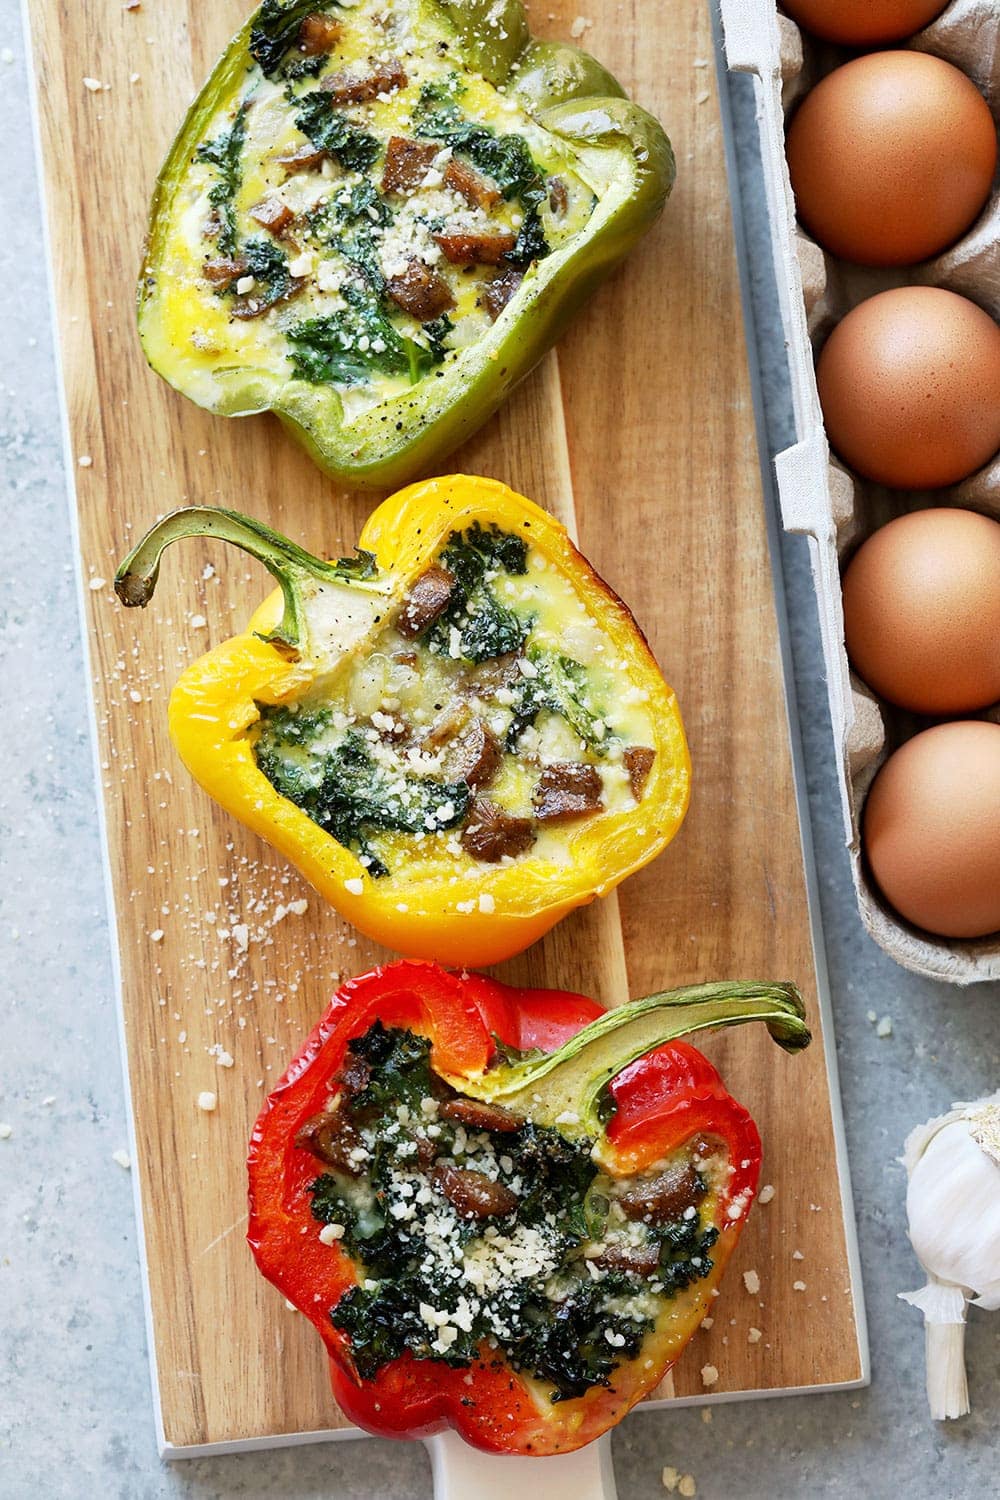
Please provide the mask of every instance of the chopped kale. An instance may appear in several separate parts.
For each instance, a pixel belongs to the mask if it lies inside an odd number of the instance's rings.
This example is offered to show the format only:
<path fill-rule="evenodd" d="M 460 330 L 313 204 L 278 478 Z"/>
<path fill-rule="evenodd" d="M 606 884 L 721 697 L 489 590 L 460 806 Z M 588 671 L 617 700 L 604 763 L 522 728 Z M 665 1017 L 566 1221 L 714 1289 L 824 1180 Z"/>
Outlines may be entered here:
<path fill-rule="evenodd" d="M 307 78 L 316 78 L 323 70 L 328 60 L 329 53 L 317 53 L 312 55 L 287 62 L 281 70 L 281 78 L 291 83 Z"/>
<path fill-rule="evenodd" d="M 604 756 L 614 741 L 614 736 L 599 732 L 597 726 L 604 719 L 589 700 L 589 680 L 586 668 L 571 658 L 559 653 L 533 647 L 526 653 L 537 675 L 522 678 L 517 685 L 518 698 L 507 737 L 507 749 L 513 750 L 525 728 L 534 722 L 540 712 L 547 710 L 563 717 L 592 753 Z"/>
<path fill-rule="evenodd" d="M 234 255 L 237 248 L 237 234 L 235 214 L 235 199 L 242 181 L 242 154 L 245 142 L 247 102 L 243 101 L 239 106 L 229 129 L 214 139 L 200 144 L 195 153 L 196 158 L 216 167 L 220 178 L 210 190 L 208 197 L 216 211 L 220 226 L 217 241 L 219 249 L 224 255 Z"/>
<path fill-rule="evenodd" d="M 254 277 L 253 297 L 260 307 L 266 309 L 281 300 L 288 290 L 290 283 L 287 258 L 284 252 L 272 241 L 261 238 L 253 238 L 245 241 L 240 247 L 240 253 L 247 263 L 247 274 Z"/>
<path fill-rule="evenodd" d="M 427 339 L 427 350 L 434 364 L 442 362 L 449 351 L 445 341 L 455 326 L 451 318 L 445 313 L 438 318 L 423 325 L 423 332 Z"/>
<path fill-rule="evenodd" d="M 494 523 L 487 531 L 477 522 L 463 533 L 453 533 L 441 555 L 441 562 L 456 578 L 458 586 L 448 607 L 432 627 L 427 638 L 430 648 L 442 654 L 450 653 L 451 629 L 459 630 L 461 656 L 470 662 L 480 663 L 521 648 L 528 633 L 528 625 L 497 598 L 486 579 L 487 571 L 498 571 L 520 576 L 526 572 L 527 546 L 519 536 L 501 531 Z"/>
<path fill-rule="evenodd" d="M 386 281 L 381 269 L 376 230 L 389 224 L 393 217 L 391 208 L 371 181 L 365 181 L 346 191 L 342 190 L 330 195 L 327 202 L 316 207 L 307 216 L 310 230 L 317 241 L 337 251 L 355 267 L 374 292 L 380 295 L 385 291 Z"/>
<path fill-rule="evenodd" d="M 297 40 L 302 21 L 318 9 L 316 0 L 263 0 L 252 25 L 249 50 L 266 77 L 273 78 L 278 72 L 286 54 Z"/>
<path fill-rule="evenodd" d="M 479 664 L 520 649 L 526 637 L 527 627 L 514 612 L 501 603 L 489 589 L 483 587 L 470 598 L 466 607 L 468 618 L 466 623 L 460 625 L 460 655 L 472 664 Z"/>
<path fill-rule="evenodd" d="M 309 319 L 290 328 L 286 334 L 293 351 L 289 354 L 296 376 L 312 383 L 360 384 L 369 380 L 373 373 L 408 374 L 413 383 L 430 361 L 430 353 L 399 333 L 371 292 L 357 284 L 347 284 L 342 291 L 347 307 L 340 312 Z"/>
<path fill-rule="evenodd" d="M 470 120 L 461 110 L 457 102 L 461 90 L 456 80 L 424 85 L 413 115 L 416 134 L 424 138 L 441 141 L 466 155 L 478 169 L 494 179 L 505 198 L 540 202 L 545 193 L 543 177 L 522 137 L 513 133 L 499 136 L 488 126 Z"/>
<path fill-rule="evenodd" d="M 487 569 L 498 569 L 515 576 L 524 576 L 527 571 L 527 545 L 524 539 L 512 533 L 504 532 L 493 522 L 487 530 L 477 521 L 463 533 L 452 532 L 440 560 L 456 577 L 465 592 L 470 594 L 482 581 Z"/>
<path fill-rule="evenodd" d="M 536 260 L 542 259 L 550 253 L 550 249 L 536 204 L 531 204 L 526 211 L 513 248 L 507 252 L 504 258 L 508 263 L 520 269 L 525 268 Z"/>
<path fill-rule="evenodd" d="M 345 1227 L 342 1242 L 344 1250 L 376 1275 L 391 1277 L 398 1275 L 405 1267 L 408 1259 L 406 1249 L 376 1206 L 360 1215 L 332 1173 L 323 1173 L 306 1188 L 312 1198 L 312 1213 L 319 1223 L 340 1223 Z"/>
<path fill-rule="evenodd" d="M 315 750 L 315 739 L 329 726 L 329 712 L 310 713 L 305 731 L 294 721 L 301 716 L 284 707 L 262 710 L 261 730 L 254 747 L 258 767 L 280 794 L 296 804 L 343 846 L 352 848 L 369 861 L 368 872 L 374 876 L 388 873 L 385 865 L 369 847 L 369 835 L 379 832 L 425 832 L 450 828 L 463 820 L 472 796 L 465 782 L 443 783 L 419 777 L 389 772 L 372 758 L 362 733 L 352 729 L 329 749 Z"/>
<path fill-rule="evenodd" d="M 509 1353 L 512 1364 L 552 1383 L 556 1387 L 553 1402 L 582 1396 L 592 1386 L 607 1386 L 617 1364 L 638 1356 L 644 1336 L 651 1326 L 650 1320 L 616 1315 L 613 1319 L 614 1331 L 622 1343 L 612 1348 L 606 1337 L 610 1319 L 605 1305 L 609 1296 L 635 1294 L 635 1279 L 621 1273 L 611 1273 L 599 1282 L 581 1283 L 567 1299 L 553 1305 L 539 1298 L 527 1311 L 520 1337 L 512 1343 Z"/>
<path fill-rule="evenodd" d="M 364 1114 L 367 1110 L 377 1115 L 401 1103 L 417 1111 L 422 1099 L 436 1097 L 444 1092 L 430 1062 L 431 1044 L 427 1038 L 401 1028 L 387 1028 L 377 1020 L 366 1032 L 349 1043 L 347 1052 L 368 1064 L 371 1072 L 368 1084 L 351 1095 L 350 1106 L 352 1114 Z"/>
<path fill-rule="evenodd" d="M 693 1282 L 708 1275 L 714 1265 L 709 1253 L 718 1239 L 719 1231 L 713 1224 L 703 1229 L 697 1217 L 688 1220 L 681 1219 L 664 1225 L 648 1225 L 650 1238 L 660 1243 L 660 1261 L 656 1276 L 667 1292 L 682 1290 Z"/>
<path fill-rule="evenodd" d="M 387 1282 L 374 1289 L 357 1286 L 351 1288 L 331 1313 L 332 1325 L 349 1336 L 352 1358 L 362 1379 L 372 1379 L 383 1366 L 409 1351 L 418 1359 L 440 1358 L 449 1365 L 459 1367 L 470 1364 L 475 1355 L 477 1341 L 473 1335 L 463 1332 L 445 1355 L 439 1355 L 430 1347 L 436 1331 L 429 1328 L 420 1315 L 412 1278 L 394 1284 Z"/>
<path fill-rule="evenodd" d="M 598 1170 L 590 1156 L 592 1142 L 584 1140 L 569 1141 L 555 1130 L 528 1122 L 516 1134 L 506 1138 L 504 1149 L 514 1164 L 514 1171 L 529 1185 L 518 1210 L 518 1218 L 524 1223 L 539 1224 L 551 1209 L 554 1195 L 561 1203 L 561 1223 L 568 1247 L 587 1238 L 588 1227 L 586 1199 Z"/>
<path fill-rule="evenodd" d="M 330 94 L 322 90 L 314 90 L 295 100 L 299 112 L 295 116 L 295 124 L 316 146 L 334 156 L 346 170 L 364 172 L 370 169 L 379 153 L 380 147 L 377 138 L 353 123 L 338 110 Z"/>
<path fill-rule="evenodd" d="M 346 202 L 337 204 L 342 222 L 349 223 L 364 217 L 370 222 L 383 226 L 389 224 L 393 217 L 391 209 L 372 181 L 366 180 L 357 184 L 351 189 Z"/>

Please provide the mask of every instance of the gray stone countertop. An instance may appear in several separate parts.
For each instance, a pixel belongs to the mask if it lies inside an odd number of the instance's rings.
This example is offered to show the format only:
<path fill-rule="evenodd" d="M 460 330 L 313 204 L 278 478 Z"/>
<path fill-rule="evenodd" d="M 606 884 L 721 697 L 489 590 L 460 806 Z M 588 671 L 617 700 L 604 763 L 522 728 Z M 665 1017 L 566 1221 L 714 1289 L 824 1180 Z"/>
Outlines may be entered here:
<path fill-rule="evenodd" d="M 260 1496 L 418 1500 L 430 1495 L 429 1465 L 421 1446 L 370 1440 L 161 1465 L 156 1455 L 131 1182 L 112 1155 L 126 1145 L 126 1125 L 77 607 L 37 184 L 17 0 L 0 0 L 0 137 L 3 147 L 0 283 L 5 289 L 0 449 L 6 535 L 0 603 L 3 698 L 0 747 L 0 946 L 5 962 L 0 1004 L 0 1119 L 13 1129 L 0 1143 L 0 1497 L 4 1500 L 139 1500 Z M 622 1500 L 656 1500 L 665 1464 L 694 1475 L 702 1500 L 810 1500 L 907 1494 L 910 1500 L 955 1500 L 997 1493 L 1000 1321 L 973 1312 L 967 1342 L 973 1414 L 962 1422 L 934 1427 L 925 1410 L 920 1316 L 896 1301 L 896 1291 L 919 1284 L 903 1216 L 904 1175 L 896 1160 L 907 1129 L 961 1097 L 974 1098 L 999 1086 L 1000 985 L 982 985 L 967 992 L 919 979 L 896 966 L 866 937 L 856 911 L 841 833 L 814 600 L 804 542 L 787 539 L 781 557 L 788 609 L 872 1347 L 872 1386 L 865 1391 L 715 1406 L 633 1414 L 613 1438 Z M 771 452 L 791 440 L 791 421 L 770 277 L 749 82 L 738 77 L 731 84 Z M 869 1008 L 893 1018 L 892 1036 L 880 1039 L 866 1017 Z"/>

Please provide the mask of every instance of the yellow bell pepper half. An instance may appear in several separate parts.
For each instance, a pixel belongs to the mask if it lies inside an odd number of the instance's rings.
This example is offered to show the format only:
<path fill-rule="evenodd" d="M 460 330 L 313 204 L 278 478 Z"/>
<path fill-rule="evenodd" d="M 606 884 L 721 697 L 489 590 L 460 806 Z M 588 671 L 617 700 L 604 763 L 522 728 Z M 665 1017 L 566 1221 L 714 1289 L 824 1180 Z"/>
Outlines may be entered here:
<path fill-rule="evenodd" d="M 607 892 L 666 848 L 683 820 L 689 799 L 690 762 L 679 708 L 629 610 L 576 549 L 560 522 L 495 480 L 458 475 L 415 484 L 386 499 L 367 520 L 355 559 L 324 563 L 255 520 L 224 509 L 190 506 L 158 522 L 122 564 L 114 587 L 125 605 L 145 605 L 153 593 L 164 546 L 185 536 L 218 536 L 259 558 L 282 585 L 253 615 L 245 632 L 217 646 L 184 671 L 169 701 L 170 732 L 185 766 L 213 798 L 285 855 L 327 901 L 369 937 L 404 954 L 464 966 L 491 965 L 524 950 L 571 910 Z M 470 756 L 461 732 L 471 725 L 490 753 Z M 405 678 L 409 699 L 401 708 L 396 673 Z"/>

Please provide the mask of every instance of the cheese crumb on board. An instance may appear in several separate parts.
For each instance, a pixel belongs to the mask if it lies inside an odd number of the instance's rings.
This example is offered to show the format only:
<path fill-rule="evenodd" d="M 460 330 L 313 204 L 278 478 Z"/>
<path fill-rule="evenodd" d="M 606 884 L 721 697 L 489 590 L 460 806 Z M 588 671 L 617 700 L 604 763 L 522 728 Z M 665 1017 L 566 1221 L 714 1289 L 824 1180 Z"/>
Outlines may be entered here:
<path fill-rule="evenodd" d="M 752 1295 L 757 1295 L 760 1291 L 761 1285 L 759 1276 L 756 1270 L 751 1269 L 743 1272 L 743 1279 L 746 1290 Z"/>
<path fill-rule="evenodd" d="M 8 1123 L 4 1122 L 0 1124 L 0 1139 L 5 1140 L 10 1139 L 13 1134 L 13 1127 Z"/>
<path fill-rule="evenodd" d="M 217 1105 L 217 1096 L 214 1092 L 206 1090 L 199 1093 L 197 1097 L 197 1107 L 204 1112 L 211 1112 L 215 1110 Z"/>
<path fill-rule="evenodd" d="M 755 1327 L 751 1327 L 748 1332 L 747 1338 L 749 1343 L 754 1344 L 760 1341 L 762 1337 L 762 1331 Z"/>
<path fill-rule="evenodd" d="M 702 1382 L 705 1387 L 710 1387 L 716 1384 L 719 1378 L 719 1371 L 713 1364 L 706 1364 L 701 1369 L 701 1376 Z"/>
<path fill-rule="evenodd" d="M 774 1199 L 775 1193 L 774 1185 L 766 1184 L 760 1190 L 758 1194 L 758 1202 L 763 1205 L 770 1203 Z"/>
<path fill-rule="evenodd" d="M 112 1155 L 112 1160 L 120 1167 L 124 1170 L 129 1170 L 131 1166 L 131 1161 L 127 1152 L 122 1149 L 118 1149 Z"/>
<path fill-rule="evenodd" d="M 797 1279 L 793 1284 L 793 1291 L 802 1292 L 807 1289 L 806 1282 Z"/>

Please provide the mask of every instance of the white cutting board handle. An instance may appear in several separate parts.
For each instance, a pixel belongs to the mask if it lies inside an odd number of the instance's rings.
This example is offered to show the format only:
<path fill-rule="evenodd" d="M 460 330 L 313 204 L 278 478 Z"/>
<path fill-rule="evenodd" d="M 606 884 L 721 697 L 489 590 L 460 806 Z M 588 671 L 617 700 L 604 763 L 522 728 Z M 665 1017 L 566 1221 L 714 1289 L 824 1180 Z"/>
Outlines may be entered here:
<path fill-rule="evenodd" d="M 542 1458 L 507 1457 L 485 1453 L 468 1445 L 453 1431 L 446 1431 L 425 1440 L 432 1462 L 434 1500 L 511 1500 L 514 1496 L 528 1500 L 617 1500 L 609 1436 L 605 1436 L 583 1448 L 567 1455 Z"/>

